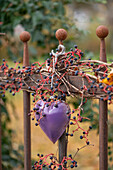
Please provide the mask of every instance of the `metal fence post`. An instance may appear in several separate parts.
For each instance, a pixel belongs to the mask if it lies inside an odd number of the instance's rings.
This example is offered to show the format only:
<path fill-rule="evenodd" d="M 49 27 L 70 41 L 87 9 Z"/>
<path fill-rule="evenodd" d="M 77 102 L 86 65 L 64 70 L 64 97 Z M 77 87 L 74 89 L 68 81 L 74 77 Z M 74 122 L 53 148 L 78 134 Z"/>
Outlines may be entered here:
<path fill-rule="evenodd" d="M 59 153 L 59 162 L 61 162 L 64 156 L 67 156 L 67 141 L 68 143 L 66 136 L 66 130 L 65 130 L 61 137 L 60 137 L 58 141 Z"/>
<path fill-rule="evenodd" d="M 26 170 L 30 170 L 31 168 L 31 133 L 30 120 L 30 116 L 27 114 L 30 113 L 30 93 L 26 91 L 23 91 L 23 99 L 24 115 L 24 169 Z M 21 33 L 20 36 L 21 41 L 23 41 L 24 45 L 23 60 L 23 66 L 29 66 L 29 60 L 28 49 L 27 40 L 28 42 L 30 38 L 30 34 L 27 32 L 25 31 Z"/>
<path fill-rule="evenodd" d="M 67 156 L 67 143 L 68 143 L 66 135 L 66 130 L 65 130 L 61 137 L 60 137 L 58 141 L 59 155 L 59 162 L 61 162 L 64 156 Z M 66 39 L 67 35 L 67 32 L 63 29 L 58 29 L 56 32 L 56 38 L 57 38 L 59 42 L 59 46 L 60 44 L 63 45 L 63 42 L 62 41 Z"/>
<path fill-rule="evenodd" d="M 99 100 L 99 170 L 108 170 L 108 123 L 107 125 L 108 117 L 108 112 L 107 101 L 105 101 Z M 107 27 L 106 27 L 102 25 L 100 26 L 96 29 L 96 33 L 97 35 L 100 39 L 100 61 L 102 61 L 107 62 L 106 53 L 105 45 L 105 41 L 104 38 L 108 35 L 108 31 Z"/>

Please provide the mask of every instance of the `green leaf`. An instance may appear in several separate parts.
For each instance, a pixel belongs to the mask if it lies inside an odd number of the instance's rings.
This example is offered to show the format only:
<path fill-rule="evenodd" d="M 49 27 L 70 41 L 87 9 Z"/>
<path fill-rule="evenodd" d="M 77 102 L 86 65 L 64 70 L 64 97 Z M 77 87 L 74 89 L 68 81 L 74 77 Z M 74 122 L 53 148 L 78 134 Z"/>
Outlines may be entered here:
<path fill-rule="evenodd" d="M 36 24 L 37 26 L 38 24 L 43 22 L 44 18 L 44 16 L 41 11 L 35 11 L 32 15 L 32 24 L 34 25 L 32 25 L 35 29 Z"/>
<path fill-rule="evenodd" d="M 33 56 L 37 55 L 37 51 L 36 48 L 35 48 L 32 46 L 29 47 L 29 53 L 30 51 L 31 55 L 35 55 Z"/>
<path fill-rule="evenodd" d="M 109 150 L 108 155 L 111 155 L 113 153 L 110 151 Z"/>
<path fill-rule="evenodd" d="M 111 157 L 110 156 L 109 161 L 112 162 L 113 158 Z"/>
<path fill-rule="evenodd" d="M 44 35 L 39 31 L 35 31 L 37 32 L 33 32 L 32 35 L 32 41 L 38 41 L 43 42 L 44 40 Z"/>
<path fill-rule="evenodd" d="M 15 20 L 15 16 L 14 18 L 13 27 L 15 27 L 19 24 L 20 24 L 23 19 L 21 16 L 17 16 Z"/>

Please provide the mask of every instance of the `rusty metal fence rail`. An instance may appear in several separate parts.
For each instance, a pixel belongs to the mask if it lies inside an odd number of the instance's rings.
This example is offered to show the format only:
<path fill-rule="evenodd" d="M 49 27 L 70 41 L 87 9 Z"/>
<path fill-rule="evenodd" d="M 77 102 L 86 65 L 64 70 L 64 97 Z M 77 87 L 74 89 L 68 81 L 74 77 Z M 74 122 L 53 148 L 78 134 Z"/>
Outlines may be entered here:
<path fill-rule="evenodd" d="M 108 168 L 108 150 L 107 152 L 108 146 L 108 127 L 107 123 L 108 119 L 108 114 L 107 101 L 101 101 L 100 99 L 99 104 L 99 146 L 99 170 L 107 170 Z M 31 170 L 31 135 L 30 118 L 28 115 L 29 112 L 30 114 L 30 93 L 24 90 L 23 93 L 23 102 L 24 112 L 23 110 L 24 116 L 24 158 L 24 169 L 27 170 Z M 97 28 L 96 33 L 97 35 L 100 39 L 100 61 L 108 62 L 107 61 L 106 57 L 105 42 L 105 38 L 108 34 L 108 30 L 106 27 L 102 26 L 101 26 Z M 27 32 L 23 32 L 20 36 L 20 38 L 24 45 L 23 56 L 23 65 L 25 66 L 29 66 L 29 65 L 28 44 L 27 44 L 30 38 L 30 34 Z M 65 133 L 66 133 L 65 131 L 64 134 L 60 137 L 59 142 L 59 160 L 61 161 L 63 156 L 66 155 L 67 155 L 67 141 Z M 2 166 L 1 147 L 1 122 L 0 123 L 0 170 L 2 170 Z M 59 38 L 59 42 L 62 43 L 62 42 Z M 0 120 L 1 121 L 1 117 Z"/>

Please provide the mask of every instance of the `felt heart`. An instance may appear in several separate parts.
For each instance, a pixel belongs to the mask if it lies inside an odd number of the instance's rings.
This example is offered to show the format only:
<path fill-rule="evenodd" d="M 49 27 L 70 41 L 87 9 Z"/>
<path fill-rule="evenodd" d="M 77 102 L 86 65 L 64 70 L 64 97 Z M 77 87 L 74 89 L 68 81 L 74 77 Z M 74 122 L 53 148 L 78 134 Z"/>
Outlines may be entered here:
<path fill-rule="evenodd" d="M 68 111 L 70 111 L 69 105 L 64 102 L 58 102 L 56 106 L 56 102 L 52 102 L 51 105 L 47 107 L 47 105 L 41 100 L 37 102 L 36 107 L 38 110 L 38 112 L 42 112 L 42 115 L 46 115 L 40 120 L 40 124 L 39 124 L 41 128 L 44 132 L 54 144 L 61 136 L 65 130 L 66 128 L 69 123 L 69 119 L 66 113 Z M 35 114 L 36 120 L 39 120 L 40 116 L 40 115 Z M 45 106 L 43 105 L 45 104 Z"/>

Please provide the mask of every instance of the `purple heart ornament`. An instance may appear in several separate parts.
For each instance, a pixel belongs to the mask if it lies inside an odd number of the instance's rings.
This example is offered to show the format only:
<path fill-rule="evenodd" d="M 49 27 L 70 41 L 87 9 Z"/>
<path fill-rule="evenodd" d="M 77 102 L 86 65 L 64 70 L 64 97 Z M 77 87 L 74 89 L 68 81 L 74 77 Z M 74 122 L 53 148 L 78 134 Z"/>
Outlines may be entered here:
<path fill-rule="evenodd" d="M 69 123 L 69 119 L 66 113 L 67 111 L 71 112 L 70 111 L 69 105 L 64 102 L 62 102 L 58 101 L 56 105 L 56 102 L 52 102 L 51 105 L 50 105 L 47 107 L 46 103 L 42 102 L 44 101 L 39 100 L 36 105 L 37 106 L 35 106 L 39 113 L 40 113 L 45 116 L 44 117 L 40 119 L 40 114 L 37 115 L 35 112 L 36 121 L 37 120 L 41 119 L 40 120 L 40 124 L 39 124 L 41 128 L 44 132 L 54 144 L 61 136 L 65 130 L 67 126 Z"/>

